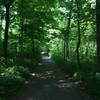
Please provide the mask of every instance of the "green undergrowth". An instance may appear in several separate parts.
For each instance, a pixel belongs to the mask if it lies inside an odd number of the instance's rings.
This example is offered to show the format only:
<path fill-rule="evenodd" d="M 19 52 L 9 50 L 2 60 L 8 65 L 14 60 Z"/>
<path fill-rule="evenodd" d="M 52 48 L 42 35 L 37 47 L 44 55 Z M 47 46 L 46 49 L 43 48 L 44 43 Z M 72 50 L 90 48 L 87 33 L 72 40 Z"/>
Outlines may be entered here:
<path fill-rule="evenodd" d="M 12 96 L 14 96 L 17 91 L 18 90 L 19 90 L 24 83 L 27 78 L 29 78 L 29 74 L 36 66 L 38 62 L 34 59 L 21 59 L 23 60 L 19 59 L 15 59 L 17 60 L 15 61 L 11 59 L 9 59 L 8 66 L 10 67 L 5 67 L 5 66 L 1 61 L 0 66 L 1 66 L 0 71 L 0 100 L 11 100 Z"/>
<path fill-rule="evenodd" d="M 53 57 L 53 58 L 57 63 L 60 68 L 68 75 L 70 76 L 68 77 L 73 77 L 74 80 L 79 81 L 80 81 L 82 86 L 84 86 L 84 87 L 87 92 L 93 99 L 94 100 L 100 100 L 100 73 L 96 72 L 96 64 L 92 62 L 82 62 L 80 67 L 78 67 L 77 63 L 69 62 L 68 63 L 64 62 L 62 58 L 60 57 Z"/>

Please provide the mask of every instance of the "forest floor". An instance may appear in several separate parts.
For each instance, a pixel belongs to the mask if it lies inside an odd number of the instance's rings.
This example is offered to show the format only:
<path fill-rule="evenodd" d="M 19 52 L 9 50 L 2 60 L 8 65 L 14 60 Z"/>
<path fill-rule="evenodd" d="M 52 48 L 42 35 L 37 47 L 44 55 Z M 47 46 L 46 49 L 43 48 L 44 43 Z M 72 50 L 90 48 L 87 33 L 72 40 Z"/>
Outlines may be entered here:
<path fill-rule="evenodd" d="M 42 63 L 40 63 L 38 67 L 34 70 L 34 73 L 30 73 L 31 77 L 26 81 L 24 86 L 21 88 L 17 94 L 13 99 L 14 100 L 89 100 L 88 96 L 87 95 L 84 90 L 80 89 L 80 87 L 78 83 L 67 75 L 59 68 L 55 62 L 48 57 L 44 56 L 43 59 Z"/>

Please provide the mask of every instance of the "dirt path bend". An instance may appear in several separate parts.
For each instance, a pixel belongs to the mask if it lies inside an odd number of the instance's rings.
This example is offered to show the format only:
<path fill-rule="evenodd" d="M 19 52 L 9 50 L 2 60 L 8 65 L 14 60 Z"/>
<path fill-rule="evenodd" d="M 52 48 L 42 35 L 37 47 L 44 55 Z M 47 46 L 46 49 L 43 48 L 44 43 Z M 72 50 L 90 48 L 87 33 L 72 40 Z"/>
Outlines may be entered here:
<path fill-rule="evenodd" d="M 35 69 L 34 73 L 31 73 L 32 76 L 30 80 L 26 82 L 25 86 L 21 89 L 17 95 L 13 100 L 88 100 L 88 97 L 84 98 L 82 91 L 78 88 L 77 84 L 78 83 L 71 80 L 73 79 L 68 78 L 57 66 L 54 61 L 53 61 L 48 57 L 43 57 L 43 62 Z"/>

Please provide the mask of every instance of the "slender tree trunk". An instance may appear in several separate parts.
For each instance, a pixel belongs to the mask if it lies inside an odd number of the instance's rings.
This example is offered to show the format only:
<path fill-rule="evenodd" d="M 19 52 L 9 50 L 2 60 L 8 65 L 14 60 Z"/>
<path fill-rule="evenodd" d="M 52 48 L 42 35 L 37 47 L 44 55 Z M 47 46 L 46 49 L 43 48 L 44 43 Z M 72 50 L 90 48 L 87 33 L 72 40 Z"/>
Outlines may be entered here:
<path fill-rule="evenodd" d="M 80 67 L 80 47 L 81 39 L 80 26 L 80 11 L 79 2 L 81 1 L 77 0 L 76 0 L 77 10 L 77 20 L 78 32 L 77 31 L 78 35 L 78 38 L 76 50 L 77 56 L 77 62 Z"/>
<path fill-rule="evenodd" d="M 23 30 L 24 21 L 22 17 L 21 22 L 21 34 L 20 41 L 20 45 L 21 47 L 20 48 L 21 56 L 23 56 L 23 41 L 24 29 Z"/>
<path fill-rule="evenodd" d="M 1 46 L 1 40 L 2 40 L 1 34 L 2 35 L 2 26 L 0 25 L 0 46 Z M 0 47 L 1 48 L 1 47 Z"/>
<path fill-rule="evenodd" d="M 0 19 L 0 43 L 1 41 L 1 37 L 2 33 L 1 35 L 2 31 L 2 19 Z M 0 17 L 1 17 L 1 16 L 0 15 Z"/>
<path fill-rule="evenodd" d="M 96 27 L 97 31 L 96 33 L 97 47 L 97 63 L 99 71 L 100 71 L 100 0 L 96 0 Z"/>
<path fill-rule="evenodd" d="M 73 0 L 71 2 L 69 16 L 68 17 L 68 21 L 66 31 L 64 34 L 64 59 L 67 63 L 68 60 L 69 54 L 69 38 L 70 26 L 71 22 L 72 12 Z"/>
<path fill-rule="evenodd" d="M 4 17 L 1 13 L 1 15 L 0 18 L 1 16 L 0 23 L 0 48 L 2 51 L 0 52 L 0 56 L 2 56 L 3 50 L 1 49 L 3 49 L 2 44 L 3 46 L 2 42 L 2 38 L 3 28 L 3 23 Z"/>
<path fill-rule="evenodd" d="M 66 48 L 67 50 L 66 41 L 66 34 L 65 36 L 66 32 L 64 35 L 64 61 L 68 62 L 67 61 L 67 55 L 66 57 L 67 53 Z"/>
<path fill-rule="evenodd" d="M 86 48 L 85 52 L 86 50 L 85 54 L 88 59 L 89 47 L 89 42 L 87 42 L 86 44 Z"/>
<path fill-rule="evenodd" d="M 35 48 L 34 37 L 31 38 L 32 42 L 32 52 L 34 58 L 35 56 Z"/>
<path fill-rule="evenodd" d="M 66 55 L 68 59 L 69 55 L 69 36 L 70 30 L 71 20 L 72 14 L 72 10 L 73 6 L 72 8 L 73 4 L 73 0 L 71 2 L 69 15 L 67 27 L 67 32 L 66 30 L 67 36 L 67 42 L 66 40 L 67 44 L 66 42 L 67 46 L 66 51 L 67 51 L 67 55 Z"/>
<path fill-rule="evenodd" d="M 6 20 L 5 18 L 6 22 L 5 28 L 4 39 L 4 45 L 3 43 L 4 49 L 4 55 L 6 65 L 7 63 L 8 53 L 8 49 L 7 51 L 8 47 L 8 37 L 9 29 L 10 17 L 9 18 L 10 14 L 10 10 L 9 12 L 10 8 L 10 6 L 8 5 L 6 5 Z"/>
<path fill-rule="evenodd" d="M 23 15 L 24 17 L 23 12 L 23 8 L 24 10 L 23 3 L 24 3 L 23 0 L 21 0 L 21 16 L 20 23 L 21 21 L 20 26 L 21 30 L 20 43 L 20 52 L 22 57 L 23 55 L 23 40 L 24 30 L 24 26 L 23 28 L 24 24 L 24 20 Z"/>

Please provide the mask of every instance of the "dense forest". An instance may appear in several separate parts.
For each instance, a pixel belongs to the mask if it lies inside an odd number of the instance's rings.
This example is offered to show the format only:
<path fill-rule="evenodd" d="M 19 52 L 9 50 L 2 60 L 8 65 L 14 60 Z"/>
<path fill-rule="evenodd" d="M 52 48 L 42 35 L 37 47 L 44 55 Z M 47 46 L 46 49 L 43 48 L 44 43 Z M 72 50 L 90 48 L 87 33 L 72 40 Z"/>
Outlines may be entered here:
<path fill-rule="evenodd" d="M 94 100 L 100 100 L 100 44 L 100 0 L 0 0 L 0 100 L 9 100 L 23 84 L 25 80 L 29 76 L 29 72 L 33 71 L 38 64 L 42 59 L 42 54 L 47 53 L 51 58 L 55 60 L 55 61 L 62 70 L 71 77 L 78 81 L 81 81 L 81 84 L 85 87 L 89 94 L 93 96 Z"/>

